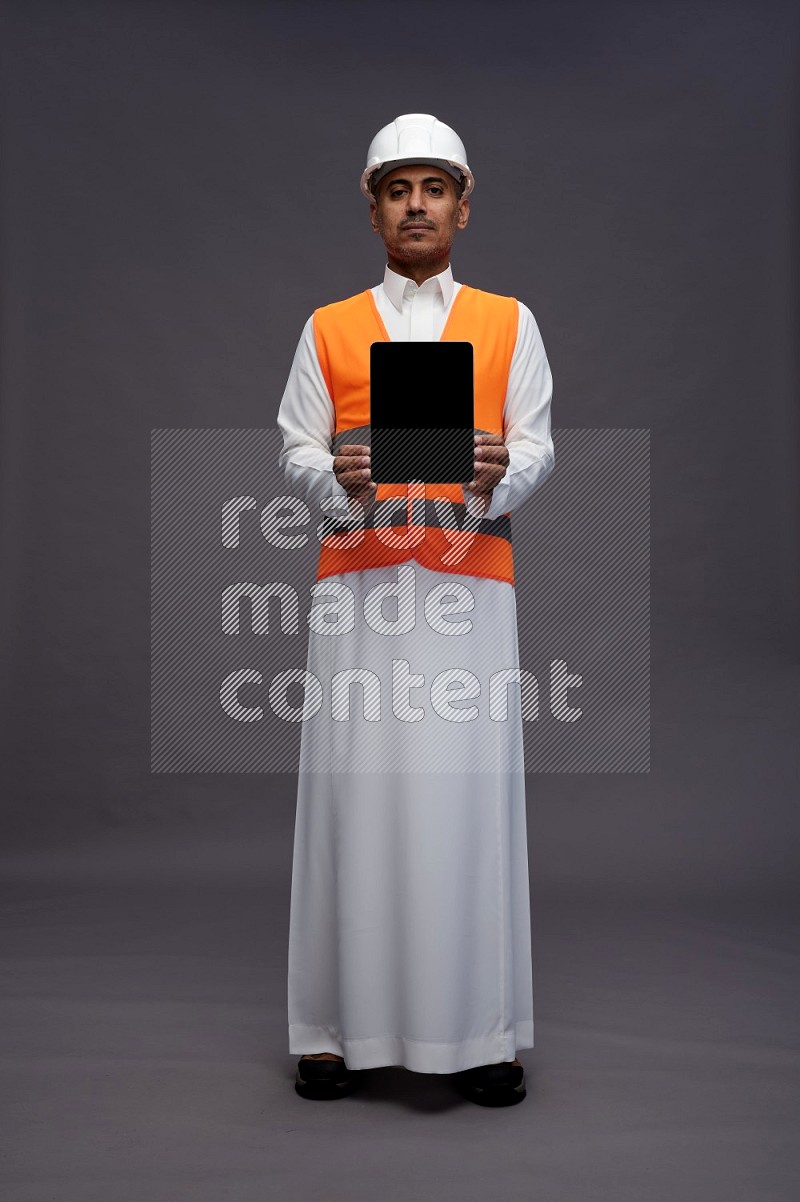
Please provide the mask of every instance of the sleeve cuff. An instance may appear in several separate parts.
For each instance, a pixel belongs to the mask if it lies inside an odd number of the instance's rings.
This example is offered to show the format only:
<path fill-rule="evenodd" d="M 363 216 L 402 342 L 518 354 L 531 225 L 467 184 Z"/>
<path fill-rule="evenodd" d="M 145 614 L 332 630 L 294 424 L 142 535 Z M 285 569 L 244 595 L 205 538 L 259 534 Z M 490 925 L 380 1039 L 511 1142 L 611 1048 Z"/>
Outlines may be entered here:
<path fill-rule="evenodd" d="M 501 516 L 507 512 L 508 504 L 507 506 L 510 484 L 506 475 L 494 488 L 490 504 L 484 515 L 484 519 L 490 520 Z"/>

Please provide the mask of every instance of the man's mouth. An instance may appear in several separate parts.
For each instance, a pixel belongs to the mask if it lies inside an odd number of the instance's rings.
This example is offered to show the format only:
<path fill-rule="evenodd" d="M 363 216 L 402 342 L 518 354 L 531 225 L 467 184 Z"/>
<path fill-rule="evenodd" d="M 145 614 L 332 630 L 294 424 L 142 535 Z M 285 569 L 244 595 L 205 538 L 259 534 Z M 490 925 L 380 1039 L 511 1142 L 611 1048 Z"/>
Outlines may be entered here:
<path fill-rule="evenodd" d="M 401 227 L 403 230 L 416 231 L 429 230 L 435 228 L 428 225 L 417 224 L 412 225 L 408 225 Z"/>

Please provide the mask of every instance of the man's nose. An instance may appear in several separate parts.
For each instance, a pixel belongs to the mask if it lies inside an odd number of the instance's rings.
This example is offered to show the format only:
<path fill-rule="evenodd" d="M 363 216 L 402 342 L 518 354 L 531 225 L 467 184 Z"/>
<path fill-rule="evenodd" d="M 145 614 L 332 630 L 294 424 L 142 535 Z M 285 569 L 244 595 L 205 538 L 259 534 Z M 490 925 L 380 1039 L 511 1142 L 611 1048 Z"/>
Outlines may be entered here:
<path fill-rule="evenodd" d="M 408 208 L 409 212 L 417 212 L 424 211 L 425 207 L 425 194 L 421 185 L 412 189 L 408 198 Z"/>

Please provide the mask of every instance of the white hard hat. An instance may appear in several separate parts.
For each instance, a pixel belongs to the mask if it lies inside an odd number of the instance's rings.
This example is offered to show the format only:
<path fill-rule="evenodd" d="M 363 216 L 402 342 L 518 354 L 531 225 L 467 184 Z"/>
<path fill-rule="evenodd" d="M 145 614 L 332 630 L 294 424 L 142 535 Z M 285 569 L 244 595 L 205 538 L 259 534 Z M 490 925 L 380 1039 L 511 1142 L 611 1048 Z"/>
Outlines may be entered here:
<path fill-rule="evenodd" d="M 373 138 L 368 151 L 366 167 L 361 177 L 361 191 L 371 202 L 375 199 L 369 184 L 375 185 L 384 174 L 402 164 L 429 164 L 439 166 L 459 181 L 463 178 L 465 184 L 462 196 L 467 196 L 474 188 L 474 178 L 467 164 L 464 145 L 453 129 L 429 114 L 404 114 L 384 127 Z"/>

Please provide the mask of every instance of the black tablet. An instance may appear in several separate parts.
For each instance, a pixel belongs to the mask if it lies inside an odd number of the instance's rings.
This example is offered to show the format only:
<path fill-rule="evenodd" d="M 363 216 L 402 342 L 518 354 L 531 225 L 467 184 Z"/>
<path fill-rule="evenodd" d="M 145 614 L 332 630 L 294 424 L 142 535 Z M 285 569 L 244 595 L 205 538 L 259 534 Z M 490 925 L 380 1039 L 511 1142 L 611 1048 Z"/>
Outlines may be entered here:
<path fill-rule="evenodd" d="M 474 408 L 473 345 L 469 342 L 382 342 L 371 344 L 370 370 L 371 476 L 376 483 L 409 483 L 412 479 L 430 483 L 469 483 L 474 475 Z"/>

